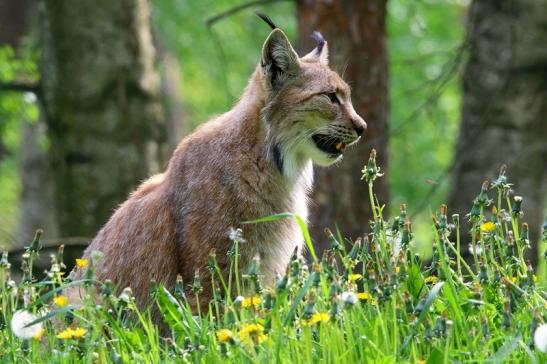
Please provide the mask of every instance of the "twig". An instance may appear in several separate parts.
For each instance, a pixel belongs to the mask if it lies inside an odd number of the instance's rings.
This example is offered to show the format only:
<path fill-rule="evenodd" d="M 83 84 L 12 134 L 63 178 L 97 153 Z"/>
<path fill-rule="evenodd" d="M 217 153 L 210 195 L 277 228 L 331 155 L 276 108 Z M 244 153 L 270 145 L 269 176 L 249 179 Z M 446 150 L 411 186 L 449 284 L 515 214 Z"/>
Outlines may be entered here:
<path fill-rule="evenodd" d="M 40 88 L 38 83 L 11 82 L 7 82 L 7 83 L 0 82 L 0 91 L 24 92 L 31 92 L 37 95 L 40 93 Z"/>
<path fill-rule="evenodd" d="M 208 28 L 212 27 L 215 23 L 221 20 L 226 17 L 228 17 L 248 8 L 258 5 L 263 5 L 277 2 L 290 1 L 295 1 L 293 0 L 255 0 L 235 6 L 225 11 L 206 19 L 205 23 Z"/>

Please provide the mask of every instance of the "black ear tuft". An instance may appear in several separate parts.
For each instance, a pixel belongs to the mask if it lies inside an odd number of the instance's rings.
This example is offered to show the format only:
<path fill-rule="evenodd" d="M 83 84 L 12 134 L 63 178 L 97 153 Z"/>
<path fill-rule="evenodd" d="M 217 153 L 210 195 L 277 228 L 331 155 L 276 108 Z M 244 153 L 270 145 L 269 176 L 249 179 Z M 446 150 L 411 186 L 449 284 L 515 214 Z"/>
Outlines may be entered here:
<path fill-rule="evenodd" d="M 317 55 L 320 55 L 326 42 L 322 34 L 318 31 L 314 31 L 311 36 L 311 38 L 315 40 L 317 44 L 316 51 Z"/>
<path fill-rule="evenodd" d="M 285 34 L 278 28 L 275 28 L 270 34 L 264 44 L 262 54 L 261 66 L 270 86 L 274 89 L 279 88 L 285 81 L 299 72 L 300 68 L 298 57 Z"/>
<path fill-rule="evenodd" d="M 278 28 L 276 24 L 273 22 L 271 18 L 263 13 L 256 11 L 255 14 L 259 17 L 265 22 L 273 29 L 271 30 Z"/>

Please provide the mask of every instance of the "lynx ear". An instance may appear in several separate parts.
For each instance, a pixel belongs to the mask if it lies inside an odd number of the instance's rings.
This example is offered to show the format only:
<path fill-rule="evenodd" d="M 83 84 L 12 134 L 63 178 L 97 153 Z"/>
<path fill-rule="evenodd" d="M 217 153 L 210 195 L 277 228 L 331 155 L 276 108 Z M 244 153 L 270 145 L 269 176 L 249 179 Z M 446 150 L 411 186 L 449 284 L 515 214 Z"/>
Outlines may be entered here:
<path fill-rule="evenodd" d="M 290 77 L 295 75 L 299 72 L 300 67 L 297 53 L 294 50 L 285 34 L 280 29 L 276 28 L 269 35 L 263 47 L 261 64 L 265 77 L 271 87 L 275 89 L 280 87 Z"/>
<path fill-rule="evenodd" d="M 312 51 L 302 58 L 303 61 L 319 61 L 322 65 L 328 66 L 328 59 L 329 55 L 327 43 L 320 32 L 314 31 L 311 37 L 316 41 L 317 45 Z"/>

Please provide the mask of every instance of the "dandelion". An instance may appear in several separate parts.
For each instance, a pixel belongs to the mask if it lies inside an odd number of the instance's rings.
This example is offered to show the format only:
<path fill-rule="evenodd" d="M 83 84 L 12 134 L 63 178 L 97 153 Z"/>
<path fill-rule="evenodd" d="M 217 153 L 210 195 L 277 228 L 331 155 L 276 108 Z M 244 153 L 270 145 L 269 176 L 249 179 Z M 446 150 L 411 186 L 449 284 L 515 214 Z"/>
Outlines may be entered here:
<path fill-rule="evenodd" d="M 262 300 L 260 296 L 254 296 L 252 297 L 248 297 L 243 299 L 242 303 L 242 307 L 244 308 L 248 308 L 252 306 L 254 306 L 254 308 L 259 308 L 257 307 L 261 304 Z"/>
<path fill-rule="evenodd" d="M 437 277 L 433 275 L 428 277 L 425 280 L 426 283 L 431 284 L 435 284 L 439 281 L 438 277 Z"/>
<path fill-rule="evenodd" d="M 341 298 L 343 302 L 349 305 L 354 305 L 356 304 L 358 299 L 357 295 L 354 292 L 348 291 L 342 293 Z"/>
<path fill-rule="evenodd" d="M 55 336 L 59 339 L 64 339 L 62 340 L 71 339 L 73 336 L 73 331 L 75 331 L 71 328 L 68 328 L 62 331 L 58 334 Z"/>
<path fill-rule="evenodd" d="M 312 315 L 312 317 L 308 320 L 304 321 L 303 324 L 305 326 L 312 326 L 318 323 L 325 323 L 329 321 L 331 316 L 327 313 L 316 313 Z"/>
<path fill-rule="evenodd" d="M 535 330 L 534 339 L 535 348 L 540 351 L 545 353 L 546 351 L 547 353 L 547 324 L 542 324 Z"/>
<path fill-rule="evenodd" d="M 78 339 L 84 337 L 87 332 L 87 330 L 83 328 L 77 327 L 79 328 L 74 329 L 73 332 L 73 337 Z"/>
<path fill-rule="evenodd" d="M 37 323 L 32 325 L 28 325 L 39 318 L 35 315 L 25 310 L 20 310 L 14 313 L 11 323 L 11 328 L 15 336 L 21 339 L 28 339 L 41 337 L 43 334 L 42 329 L 43 331 L 42 323 Z"/>
<path fill-rule="evenodd" d="M 78 258 L 76 260 L 76 265 L 78 268 L 82 268 L 87 267 L 89 263 L 88 259 L 80 258 L 82 259 Z"/>
<path fill-rule="evenodd" d="M 216 333 L 217 340 L 221 343 L 225 343 L 229 342 L 233 340 L 233 333 L 231 330 L 225 329 L 221 329 L 222 330 L 218 330 Z"/>
<path fill-rule="evenodd" d="M 44 328 L 43 327 L 36 333 L 37 334 L 33 336 L 33 339 L 35 339 L 39 341 L 41 340 L 45 333 L 46 332 Z"/>
<path fill-rule="evenodd" d="M 362 279 L 362 275 L 360 274 L 350 274 L 348 275 L 348 279 L 351 283 L 352 282 L 358 281 Z"/>
<path fill-rule="evenodd" d="M 370 299 L 371 296 L 370 295 L 368 292 L 359 292 L 357 295 L 358 299 L 362 301 L 366 301 L 366 300 Z"/>
<path fill-rule="evenodd" d="M 496 226 L 492 221 L 488 221 L 480 225 L 480 230 L 484 233 L 489 233 L 495 230 Z"/>
<path fill-rule="evenodd" d="M 87 330 L 79 327 L 75 329 L 69 328 L 68 328 L 62 331 L 58 334 L 55 336 L 59 339 L 65 339 L 63 340 L 75 338 L 78 339 L 84 337 L 87 332 Z"/>
<path fill-rule="evenodd" d="M 56 306 L 60 308 L 66 306 L 68 303 L 68 297 L 63 295 L 59 295 L 54 297 L 53 301 Z"/>
<path fill-rule="evenodd" d="M 248 346 L 258 345 L 264 342 L 268 337 L 264 334 L 264 327 L 259 324 L 250 324 L 245 326 L 238 332 L 238 336 L 242 343 Z"/>

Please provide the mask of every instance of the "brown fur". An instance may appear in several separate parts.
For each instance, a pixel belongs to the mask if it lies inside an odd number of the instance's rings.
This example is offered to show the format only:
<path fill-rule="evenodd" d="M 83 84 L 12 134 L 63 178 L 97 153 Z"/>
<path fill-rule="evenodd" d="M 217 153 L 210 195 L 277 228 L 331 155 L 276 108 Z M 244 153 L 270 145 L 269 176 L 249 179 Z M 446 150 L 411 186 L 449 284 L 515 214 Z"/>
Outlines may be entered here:
<path fill-rule="evenodd" d="M 121 288 L 131 286 L 138 303 L 147 302 L 149 282 L 153 279 L 172 289 L 179 273 L 186 284 L 191 284 L 195 270 L 199 271 L 204 287 L 203 297 L 205 301 L 211 298 L 207 268 L 210 252 L 214 249 L 221 268 L 225 273 L 229 266 L 227 253 L 233 243 L 228 236 L 230 228 L 242 226 L 246 243 L 242 243 L 240 263 L 242 271 L 257 253 L 261 259 L 261 268 L 267 283 L 272 283 L 275 272 L 283 272 L 293 249 L 303 243 L 302 235 L 295 221 L 288 219 L 275 222 L 241 226 L 242 222 L 282 212 L 293 212 L 307 218 L 307 194 L 312 184 L 312 161 L 320 165 L 329 165 L 341 159 L 341 155 L 330 156 L 318 148 L 310 136 L 317 131 L 336 142 L 354 143 L 366 125 L 353 109 L 347 84 L 327 66 L 327 46 L 299 59 L 282 31 L 274 29 L 265 44 L 262 58 L 240 100 L 232 110 L 205 124 L 178 145 L 164 173 L 154 176 L 142 184 L 117 210 L 95 238 L 84 254 L 88 258 L 95 249 L 104 253 L 102 264 L 96 269 L 99 280 L 110 279 Z M 329 99 L 329 93 L 335 93 L 338 101 Z"/>

